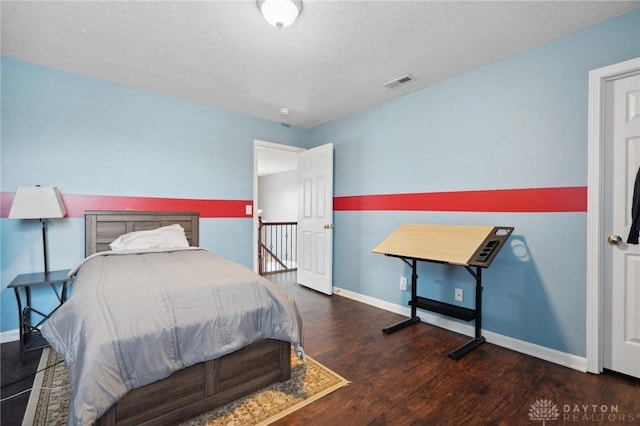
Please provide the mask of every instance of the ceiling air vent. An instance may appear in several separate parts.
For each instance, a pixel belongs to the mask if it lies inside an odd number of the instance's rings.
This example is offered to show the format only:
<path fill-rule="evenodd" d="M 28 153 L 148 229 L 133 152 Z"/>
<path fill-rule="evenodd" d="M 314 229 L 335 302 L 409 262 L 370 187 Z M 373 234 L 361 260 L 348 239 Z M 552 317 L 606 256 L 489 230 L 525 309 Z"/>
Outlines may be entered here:
<path fill-rule="evenodd" d="M 390 88 L 394 88 L 408 83 L 414 80 L 413 79 L 410 75 L 405 75 L 388 82 L 384 84 L 384 87 Z"/>

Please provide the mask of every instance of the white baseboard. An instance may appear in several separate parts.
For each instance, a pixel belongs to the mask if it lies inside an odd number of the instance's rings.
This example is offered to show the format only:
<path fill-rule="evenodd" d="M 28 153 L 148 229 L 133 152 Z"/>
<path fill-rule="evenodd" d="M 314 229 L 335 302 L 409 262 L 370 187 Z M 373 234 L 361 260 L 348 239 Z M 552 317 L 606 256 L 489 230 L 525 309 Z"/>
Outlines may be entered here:
<path fill-rule="evenodd" d="M 528 355 L 547 361 L 583 372 L 587 372 L 587 363 L 586 358 L 542 346 L 486 330 L 481 331 L 487 342 Z M 334 294 L 405 316 L 410 316 L 410 308 L 402 306 L 334 286 Z M 422 310 L 418 310 L 421 321 L 433 325 L 458 333 L 473 337 L 475 330 L 473 326 L 465 324 Z"/>
<path fill-rule="evenodd" d="M 2 332 L 0 332 L 0 343 L 5 343 L 19 340 L 19 329 L 13 329 L 15 330 L 10 330 Z"/>

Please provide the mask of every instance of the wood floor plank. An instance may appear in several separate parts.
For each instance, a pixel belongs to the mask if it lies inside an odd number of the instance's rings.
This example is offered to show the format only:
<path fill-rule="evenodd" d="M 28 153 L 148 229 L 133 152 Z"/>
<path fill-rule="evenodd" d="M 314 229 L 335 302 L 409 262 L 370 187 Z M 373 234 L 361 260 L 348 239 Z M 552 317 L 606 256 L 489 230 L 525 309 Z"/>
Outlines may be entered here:
<path fill-rule="evenodd" d="M 400 425 L 539 425 L 543 422 L 530 420 L 528 416 L 532 404 L 541 399 L 551 400 L 561 416 L 549 425 L 596 425 L 640 424 L 640 380 L 614 374 L 587 374 L 486 343 L 458 361 L 451 360 L 446 355 L 469 338 L 422 322 L 389 335 L 382 333 L 382 328 L 403 319 L 398 315 L 338 296 L 327 296 L 295 284 L 295 273 L 268 276 L 296 298 L 304 324 L 305 352 L 353 383 L 274 423 L 281 426 L 292 425 Z M 30 356 L 22 366 L 17 354 L 17 342 L 1 344 L 2 358 L 2 382 L 8 382 L 36 368 L 39 356 Z M 28 396 L 2 403 L 2 425 L 19 425 Z M 612 420 L 601 415 L 604 408 L 617 410 Z"/>
<path fill-rule="evenodd" d="M 0 384 L 2 387 L 0 394 L 3 399 L 10 396 L 31 388 L 34 378 L 30 376 L 36 372 L 42 350 L 31 351 L 26 353 L 23 361 L 21 361 L 19 350 L 19 341 L 0 344 L 1 365 Z M 0 425 L 20 425 L 25 411 L 29 396 L 29 391 L 16 397 L 2 402 L 0 406 Z M 28 379 L 20 381 L 23 377 L 29 377 Z M 17 383 L 7 386 L 16 381 Z"/>
<path fill-rule="evenodd" d="M 552 400 L 561 415 L 552 424 L 628 424 L 631 418 L 640 425 L 640 380 L 613 374 L 594 375 L 577 371 L 490 344 L 486 343 L 456 362 L 446 356 L 454 348 L 467 341 L 468 337 L 422 323 L 413 325 L 390 335 L 382 333 L 382 328 L 401 320 L 401 316 L 344 298 L 319 294 L 295 285 L 284 285 L 295 297 L 303 318 L 305 330 L 305 349 L 308 354 L 354 383 L 279 421 L 277 425 L 317 424 L 382 425 L 510 425 L 542 424 L 527 417 L 532 404 L 541 399 Z M 572 408 L 576 405 L 598 405 L 597 413 L 578 413 L 578 423 L 572 413 L 563 413 L 566 407 Z M 602 420 L 600 410 L 607 407 L 619 410 L 612 420 Z"/>

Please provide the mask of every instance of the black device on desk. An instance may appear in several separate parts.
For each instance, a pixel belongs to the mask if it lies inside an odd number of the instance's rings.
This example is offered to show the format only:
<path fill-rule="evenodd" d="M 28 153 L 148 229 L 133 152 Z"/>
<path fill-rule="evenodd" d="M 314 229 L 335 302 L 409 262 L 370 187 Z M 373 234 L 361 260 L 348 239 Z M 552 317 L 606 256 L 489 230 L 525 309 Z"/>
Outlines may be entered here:
<path fill-rule="evenodd" d="M 7 288 L 13 288 L 15 293 L 19 316 L 20 345 L 21 359 L 24 359 L 25 352 L 42 348 L 48 346 L 48 342 L 41 334 L 39 328 L 66 300 L 67 286 L 72 280 L 68 275 L 70 270 L 59 270 L 54 271 L 24 274 L 17 275 Z M 41 286 L 43 285 L 49 285 L 55 294 L 58 300 L 58 306 L 48 313 L 44 313 L 32 307 L 31 292 L 31 286 Z"/>

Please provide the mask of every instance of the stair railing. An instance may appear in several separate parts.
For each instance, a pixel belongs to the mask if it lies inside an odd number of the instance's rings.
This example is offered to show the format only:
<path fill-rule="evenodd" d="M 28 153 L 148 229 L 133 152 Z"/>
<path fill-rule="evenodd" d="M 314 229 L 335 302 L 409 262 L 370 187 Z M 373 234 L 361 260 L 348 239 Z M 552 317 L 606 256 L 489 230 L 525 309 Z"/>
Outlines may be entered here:
<path fill-rule="evenodd" d="M 258 258 L 259 274 L 262 275 L 293 271 L 297 271 L 297 222 L 264 222 L 260 216 L 258 222 L 259 229 L 258 236 Z"/>

